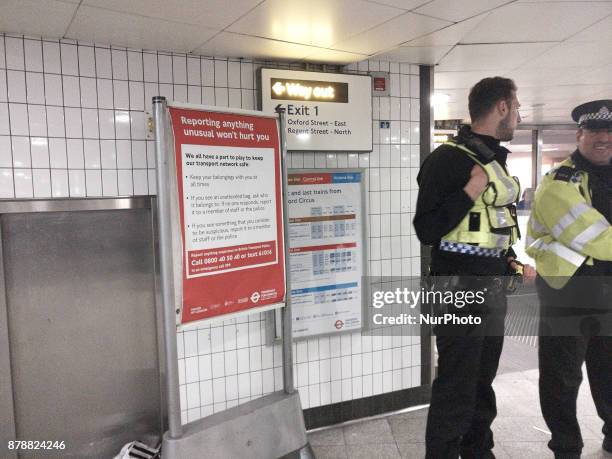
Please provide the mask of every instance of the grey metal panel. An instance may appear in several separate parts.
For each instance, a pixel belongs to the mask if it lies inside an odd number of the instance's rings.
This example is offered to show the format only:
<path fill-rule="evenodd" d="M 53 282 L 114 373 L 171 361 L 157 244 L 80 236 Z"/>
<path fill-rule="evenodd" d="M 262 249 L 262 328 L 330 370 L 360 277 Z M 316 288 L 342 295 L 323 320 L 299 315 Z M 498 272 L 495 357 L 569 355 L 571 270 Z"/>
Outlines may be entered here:
<path fill-rule="evenodd" d="M 140 196 L 136 197 L 112 198 L 54 199 L 4 200 L 0 199 L 0 214 L 15 213 L 44 212 L 73 211 L 102 210 L 128 209 L 147 208 L 151 208 L 151 196 Z"/>
<path fill-rule="evenodd" d="M 279 391 L 187 424 L 183 426 L 183 435 L 179 438 L 171 438 L 168 432 L 164 435 L 163 450 L 163 458 L 168 459 L 231 458 L 267 459 L 283 457 L 308 445 L 299 395 L 297 391 L 289 394 L 283 391 Z"/>
<path fill-rule="evenodd" d="M 419 137 L 420 143 L 420 164 L 422 164 L 433 149 L 433 137 L 434 113 L 431 101 L 434 91 L 434 66 L 419 65 L 420 109 Z M 421 325 L 421 385 L 431 384 L 435 378 L 436 368 L 437 362 L 435 352 L 435 338 L 430 328 L 426 325 Z M 420 277 L 426 276 L 431 259 L 431 249 L 421 243 L 421 268 Z M 428 311 L 421 311 L 425 313 Z"/>
<path fill-rule="evenodd" d="M 145 441 L 160 437 L 160 395 L 156 329 L 151 220 L 150 209 L 10 214 L 2 215 L 3 248 L 6 288 L 17 438 L 25 440 L 65 440 L 67 449 L 56 454 L 62 457 L 112 457 L 125 442 L 138 438 Z"/>
<path fill-rule="evenodd" d="M 10 363 L 9 336 L 6 301 L 4 275 L 4 270 L 2 252 L 2 244 L 0 243 L 0 370 L 0 457 L 8 459 L 12 459 L 17 457 L 15 452 L 8 449 L 8 442 L 16 439 L 15 430 L 15 425 L 11 370 Z M 0 225 L 0 241 L 2 240 L 2 230 Z"/>

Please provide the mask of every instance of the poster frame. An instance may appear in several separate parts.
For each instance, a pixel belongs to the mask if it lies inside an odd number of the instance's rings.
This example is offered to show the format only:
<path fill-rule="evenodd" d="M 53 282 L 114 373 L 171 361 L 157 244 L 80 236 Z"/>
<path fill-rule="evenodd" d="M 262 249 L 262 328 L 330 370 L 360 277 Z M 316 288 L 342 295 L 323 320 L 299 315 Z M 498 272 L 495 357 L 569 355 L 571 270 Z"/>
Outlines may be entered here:
<path fill-rule="evenodd" d="M 175 293 L 176 301 L 181 307 L 177 308 L 176 319 L 177 332 L 194 330 L 202 326 L 216 325 L 225 321 L 244 317 L 252 314 L 261 313 L 285 307 L 287 299 L 286 291 L 282 302 L 261 306 L 184 323 L 181 322 L 183 304 L 182 297 L 182 261 L 176 256 L 174 262 Z M 167 100 L 167 107 L 172 108 L 243 115 L 272 119 L 276 121 L 279 137 L 280 194 L 281 206 L 281 221 L 286 227 L 284 197 L 286 182 L 286 175 L 283 168 L 286 152 L 284 148 L 284 128 L 278 114 L 270 114 L 255 110 L 204 105 Z M 169 177 L 173 202 L 178 203 L 178 192 L 176 154 L 175 152 L 169 165 Z M 181 253 L 184 257 L 184 250 L 180 226 L 180 216 L 175 209 L 172 213 L 173 243 L 181 249 Z M 287 235 L 285 227 L 282 232 L 283 240 L 278 240 L 278 250 L 285 251 Z M 170 124 L 169 129 L 172 152 L 174 152 L 174 134 Z M 284 284 L 287 285 L 287 267 L 285 262 L 283 267 L 284 275 Z M 284 257 L 288 256 L 284 252 Z"/>
<path fill-rule="evenodd" d="M 360 192 L 362 218 L 361 239 L 361 245 L 362 249 L 361 258 L 362 262 L 361 285 L 361 308 L 362 320 L 360 328 L 343 330 L 334 332 L 313 334 L 312 335 L 297 337 L 293 336 L 294 342 L 316 338 L 336 336 L 348 333 L 353 333 L 358 332 L 362 333 L 369 329 L 363 321 L 367 317 L 368 301 L 370 297 L 371 288 L 369 280 L 369 265 L 368 256 L 370 252 L 369 241 L 369 209 L 368 192 L 366 184 L 366 179 L 368 168 L 290 168 L 287 171 L 287 177 L 292 174 L 325 173 L 361 173 Z M 281 340 L 280 315 L 278 310 L 270 313 L 266 314 L 266 340 L 267 344 Z M 289 275 L 290 269 L 290 254 L 288 251 L 287 258 L 287 269 Z M 290 290 L 287 293 L 287 299 L 290 299 Z M 289 228 L 287 228 L 285 233 L 289 234 Z M 288 239 L 288 247 L 292 242 Z M 293 325 L 293 318 L 291 318 L 291 324 Z M 289 212 L 287 204 L 287 215 Z"/>
<path fill-rule="evenodd" d="M 170 115 L 167 98 L 155 95 L 152 99 L 155 142 L 157 196 L 155 214 L 158 222 L 159 300 L 162 312 L 162 326 L 158 331 L 158 339 L 163 348 L 160 352 L 163 356 L 166 381 L 164 392 L 166 406 L 168 429 L 164 435 L 164 444 L 184 440 L 183 435 L 185 431 L 181 418 L 180 383 L 178 364 L 176 310 L 177 302 L 176 292 L 181 291 L 176 284 L 174 278 L 177 259 L 180 265 L 182 280 L 183 248 L 180 246 L 179 257 L 173 256 L 176 252 L 174 242 L 176 234 L 180 227 L 175 219 L 177 212 L 172 205 L 178 194 L 176 171 L 172 164 L 176 161 L 174 136 L 170 124 Z M 274 310 L 280 313 L 282 341 L 282 363 L 283 393 L 289 395 L 296 393 L 293 375 L 293 365 L 291 315 L 291 298 L 285 293 L 284 303 Z M 288 225 L 286 203 L 287 189 L 285 185 L 287 174 L 287 157 L 284 113 L 266 115 L 259 112 L 240 110 L 240 113 L 251 114 L 275 118 L 278 127 L 281 183 L 281 196 L 283 248 L 286 255 L 289 245 L 287 231 Z M 285 292 L 290 292 L 291 278 L 284 259 Z M 207 109 L 200 105 L 180 104 L 181 107 Z M 213 111 L 225 112 L 221 109 L 217 108 Z"/>

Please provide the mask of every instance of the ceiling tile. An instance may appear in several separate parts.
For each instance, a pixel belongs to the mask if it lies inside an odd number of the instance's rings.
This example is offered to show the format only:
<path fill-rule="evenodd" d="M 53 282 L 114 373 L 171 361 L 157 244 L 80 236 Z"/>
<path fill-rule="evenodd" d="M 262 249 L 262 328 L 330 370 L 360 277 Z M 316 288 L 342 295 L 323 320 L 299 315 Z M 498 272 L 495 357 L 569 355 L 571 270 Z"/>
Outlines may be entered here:
<path fill-rule="evenodd" d="M 61 2 L 52 0 L 2 0 L 0 3 L 0 32 L 28 35 L 40 36 L 46 38 L 62 38 L 78 5 L 70 3 Z"/>
<path fill-rule="evenodd" d="M 520 3 L 541 3 L 562 2 L 586 3 L 592 3 L 594 0 L 519 0 Z M 600 3 L 612 3 L 612 0 L 595 0 L 596 1 Z"/>
<path fill-rule="evenodd" d="M 365 0 L 377 4 L 381 4 L 398 8 L 403 9 L 407 11 L 412 10 L 431 1 L 432 0 Z"/>
<path fill-rule="evenodd" d="M 573 42 L 597 41 L 600 42 L 612 42 L 612 15 L 611 15 L 581 31 L 567 40 Z"/>
<path fill-rule="evenodd" d="M 479 81 L 484 78 L 494 76 L 505 76 L 502 72 L 498 72 L 489 70 L 473 71 L 443 72 L 439 71 L 437 66 L 434 75 L 434 86 L 436 90 L 470 88 Z"/>
<path fill-rule="evenodd" d="M 508 77 L 513 78 L 519 87 L 543 87 L 549 85 L 559 85 L 586 84 L 584 76 L 588 69 L 578 67 L 565 69 L 562 73 L 557 69 L 546 68 L 530 69 L 521 69 L 508 72 Z M 612 75 L 610 79 L 612 82 Z"/>
<path fill-rule="evenodd" d="M 80 6 L 67 33 L 67 37 L 85 41 L 137 48 L 161 50 L 169 50 L 181 52 L 189 52 L 213 36 L 217 31 L 198 26 L 183 24 L 110 11 L 87 6 Z"/>
<path fill-rule="evenodd" d="M 401 46 L 391 51 L 381 54 L 375 56 L 377 59 L 405 63 L 435 65 L 453 46 L 423 47 Z"/>
<path fill-rule="evenodd" d="M 453 48 L 450 53 L 443 58 L 438 68 L 439 71 L 495 70 L 499 71 L 512 69 L 517 67 L 534 57 L 538 56 L 553 45 L 549 43 L 514 43 L 512 44 L 491 44 L 469 45 L 459 45 Z"/>
<path fill-rule="evenodd" d="M 332 46 L 335 49 L 365 54 L 372 54 L 393 48 L 415 38 L 425 35 L 431 32 L 442 28 L 450 24 L 449 22 L 417 15 L 410 13 L 406 13 L 385 23 L 347 40 L 337 43 Z"/>
<path fill-rule="evenodd" d="M 576 104 L 587 101 L 597 99 L 602 92 L 607 90 L 611 87 L 607 85 L 574 85 L 570 86 L 550 86 L 542 88 L 542 96 L 543 100 L 567 100 L 575 102 Z"/>
<path fill-rule="evenodd" d="M 612 3 L 608 4 L 603 3 L 581 4 L 562 2 L 556 3 L 531 4 L 515 3 L 495 10 L 476 28 L 471 31 L 462 39 L 460 43 L 495 43 L 528 42 L 561 41 L 592 24 L 608 14 L 612 13 Z"/>
<path fill-rule="evenodd" d="M 512 1 L 506 0 L 463 0 L 459 1 L 455 0 L 435 0 L 413 11 L 415 12 L 442 19 L 454 22 L 458 22 L 463 20 L 493 9 L 503 4 L 512 3 Z"/>
<path fill-rule="evenodd" d="M 411 41 L 406 44 L 410 46 L 436 46 L 455 45 L 471 30 L 484 20 L 489 13 L 485 13 L 475 17 L 447 27 Z"/>
<path fill-rule="evenodd" d="M 594 42 L 582 43 L 573 43 L 565 42 L 556 45 L 545 52 L 536 58 L 532 59 L 521 67 L 526 68 L 546 68 L 585 67 L 592 67 L 612 63 L 612 42 L 592 43 Z"/>
<path fill-rule="evenodd" d="M 226 0 L 84 0 L 82 4 L 126 13 L 197 25 L 203 25 L 207 27 L 220 30 L 226 27 L 246 12 L 257 5 L 262 0 L 232 0 L 230 9 Z"/>
<path fill-rule="evenodd" d="M 369 56 L 361 54 L 351 53 L 328 49 L 316 48 L 316 51 L 304 57 L 304 61 L 319 63 L 348 64 L 368 59 Z"/>
<path fill-rule="evenodd" d="M 222 32 L 194 51 L 197 54 L 212 56 L 235 57 L 246 57 L 260 59 L 278 59 L 292 61 L 302 60 L 305 56 L 315 54 L 318 50 L 313 47 L 274 40 L 226 32 Z"/>
<path fill-rule="evenodd" d="M 399 9 L 363 1 L 347 0 L 311 0 L 307 2 L 299 0 L 267 0 L 230 26 L 227 31 L 296 43 L 315 46 L 326 47 L 355 35 L 405 12 Z"/>
<path fill-rule="evenodd" d="M 609 64 L 604 66 L 600 67 L 589 68 L 581 75 L 583 84 L 608 84 L 612 85 L 612 65 Z M 612 94 L 612 91 L 609 93 Z"/>

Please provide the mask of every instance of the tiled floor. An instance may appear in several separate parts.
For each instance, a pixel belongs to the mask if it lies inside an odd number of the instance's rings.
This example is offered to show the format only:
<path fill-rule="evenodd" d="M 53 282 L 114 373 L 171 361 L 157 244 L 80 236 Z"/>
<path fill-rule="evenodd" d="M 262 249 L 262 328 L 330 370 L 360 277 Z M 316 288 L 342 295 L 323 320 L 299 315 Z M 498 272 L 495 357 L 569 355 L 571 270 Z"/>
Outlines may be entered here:
<path fill-rule="evenodd" d="M 494 452 L 497 458 L 543 459 L 554 457 L 546 445 L 550 437 L 547 427 L 541 416 L 538 397 L 537 349 L 517 342 L 511 338 L 506 338 L 500 369 L 494 384 L 498 402 L 498 416 L 493 425 L 496 446 Z M 424 438 L 427 409 L 415 411 L 323 430 L 309 434 L 310 443 L 318 459 L 337 458 L 408 458 L 413 459 L 425 457 Z M 612 455 L 601 450 L 602 435 L 601 430 L 602 422 L 596 414 L 585 375 L 578 402 L 579 417 L 585 444 L 583 458 L 612 459 Z"/>

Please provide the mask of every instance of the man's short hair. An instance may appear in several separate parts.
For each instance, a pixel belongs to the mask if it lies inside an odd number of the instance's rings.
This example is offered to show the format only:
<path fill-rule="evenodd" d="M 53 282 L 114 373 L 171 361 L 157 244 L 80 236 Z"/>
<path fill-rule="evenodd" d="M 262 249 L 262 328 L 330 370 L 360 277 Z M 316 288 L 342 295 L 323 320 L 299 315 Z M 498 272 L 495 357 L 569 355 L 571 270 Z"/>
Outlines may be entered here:
<path fill-rule="evenodd" d="M 469 111 L 472 122 L 482 119 L 491 111 L 498 101 L 503 100 L 510 104 L 517 87 L 512 79 L 505 78 L 496 76 L 483 79 L 471 88 L 469 95 Z"/>

